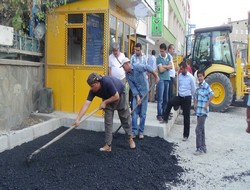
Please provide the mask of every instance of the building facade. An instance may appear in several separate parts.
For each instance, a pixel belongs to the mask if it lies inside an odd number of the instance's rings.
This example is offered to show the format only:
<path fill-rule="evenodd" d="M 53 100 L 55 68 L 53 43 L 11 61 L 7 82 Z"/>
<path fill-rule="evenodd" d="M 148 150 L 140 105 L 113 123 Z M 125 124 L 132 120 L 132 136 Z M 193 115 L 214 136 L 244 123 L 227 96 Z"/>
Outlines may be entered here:
<path fill-rule="evenodd" d="M 71 112 L 78 112 L 84 100 L 87 98 L 89 87 L 86 82 L 90 73 L 95 72 L 104 75 L 108 75 L 108 57 L 111 52 L 111 44 L 118 41 L 122 52 L 127 52 L 128 56 L 133 52 L 135 41 L 136 43 L 136 31 L 138 18 L 150 16 L 154 13 L 145 0 L 127 0 L 125 4 L 123 0 L 80 0 L 75 2 L 60 6 L 51 14 L 47 16 L 46 51 L 46 87 L 53 89 L 54 105 L 55 110 Z M 91 111 L 100 105 L 101 99 L 95 99 L 89 110 Z M 97 115 L 101 115 L 101 110 Z"/>

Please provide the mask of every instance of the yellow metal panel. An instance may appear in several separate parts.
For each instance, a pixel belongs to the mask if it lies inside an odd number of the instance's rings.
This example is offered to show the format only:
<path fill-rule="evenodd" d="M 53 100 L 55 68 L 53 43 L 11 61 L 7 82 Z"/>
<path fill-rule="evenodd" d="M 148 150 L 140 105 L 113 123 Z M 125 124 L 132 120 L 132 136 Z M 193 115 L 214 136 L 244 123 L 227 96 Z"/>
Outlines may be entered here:
<path fill-rule="evenodd" d="M 221 64 L 212 64 L 212 66 L 207 69 L 206 68 L 205 75 L 205 76 L 209 75 L 211 73 L 219 72 L 229 74 L 235 73 L 235 69 L 229 66 L 228 66 Z"/>
<path fill-rule="evenodd" d="M 73 71 L 74 70 L 61 67 L 59 68 L 48 68 L 47 71 L 47 87 L 51 88 L 53 89 L 54 109 L 57 110 L 69 112 L 73 112 Z"/>
<path fill-rule="evenodd" d="M 107 9 L 109 5 L 109 0 L 81 0 L 76 2 L 67 4 L 59 7 L 58 9 L 57 7 L 57 11 L 78 11 L 87 10 L 91 10 L 96 9 L 94 10 L 101 9 Z"/>
<path fill-rule="evenodd" d="M 63 14 L 55 14 L 51 15 L 48 15 L 47 20 L 47 24 L 46 43 L 46 61 L 48 65 L 65 65 L 65 15 Z"/>
<path fill-rule="evenodd" d="M 75 109 L 74 112 L 79 112 L 88 95 L 89 91 L 89 86 L 86 81 L 90 73 L 95 72 L 96 72 L 102 75 L 104 74 L 103 72 L 99 72 L 91 70 L 84 70 L 80 69 L 82 70 L 75 70 L 75 80 L 74 84 L 75 90 L 75 103 L 74 101 L 75 107 L 74 105 Z M 87 113 L 89 113 L 95 109 L 95 108 L 99 107 L 102 100 L 101 98 L 95 97 L 88 110 Z M 94 115 L 98 116 L 102 116 L 103 115 L 103 111 L 99 111 Z"/>

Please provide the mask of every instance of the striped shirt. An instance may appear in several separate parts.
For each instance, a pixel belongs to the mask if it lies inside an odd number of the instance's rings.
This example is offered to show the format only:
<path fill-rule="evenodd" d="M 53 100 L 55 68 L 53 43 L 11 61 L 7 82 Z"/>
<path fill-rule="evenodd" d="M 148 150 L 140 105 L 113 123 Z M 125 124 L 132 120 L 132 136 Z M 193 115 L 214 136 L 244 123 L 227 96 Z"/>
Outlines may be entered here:
<path fill-rule="evenodd" d="M 204 109 L 204 108 L 207 102 L 214 93 L 213 92 L 208 83 L 204 80 L 201 84 L 199 84 L 197 88 L 195 93 L 195 97 L 194 97 L 197 103 L 196 114 L 198 116 L 208 115 L 209 110 L 209 106 L 207 110 Z"/>

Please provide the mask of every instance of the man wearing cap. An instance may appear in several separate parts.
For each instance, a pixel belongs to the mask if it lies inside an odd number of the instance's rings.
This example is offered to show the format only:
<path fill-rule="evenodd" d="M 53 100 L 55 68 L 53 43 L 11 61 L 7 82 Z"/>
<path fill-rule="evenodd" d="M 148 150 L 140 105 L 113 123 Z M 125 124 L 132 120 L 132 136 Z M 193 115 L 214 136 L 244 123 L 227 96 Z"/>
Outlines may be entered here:
<path fill-rule="evenodd" d="M 82 117 L 83 117 L 95 96 L 99 97 L 103 99 L 102 103 L 100 105 L 100 109 L 103 109 L 105 113 L 104 117 L 105 129 L 105 145 L 99 151 L 105 151 L 110 152 L 111 150 L 112 137 L 113 137 L 112 133 L 113 129 L 113 120 L 114 110 L 117 110 L 123 128 L 128 136 L 128 141 L 130 148 L 135 149 L 135 144 L 132 138 L 131 127 L 131 118 L 128 107 L 126 101 L 124 86 L 122 82 L 118 79 L 112 76 L 102 76 L 95 73 L 91 73 L 88 78 L 87 81 L 90 87 L 90 90 L 87 99 L 83 105 L 74 123 L 75 126 L 78 126 Z"/>
<path fill-rule="evenodd" d="M 146 77 L 146 72 L 152 73 L 156 80 L 156 84 L 158 83 L 159 79 L 158 75 L 153 70 L 153 68 L 148 65 L 144 64 L 130 64 L 130 60 L 126 57 L 122 62 L 122 66 L 126 73 L 126 78 L 129 84 L 130 88 L 131 89 L 133 98 L 132 99 L 132 108 L 134 108 L 138 105 L 139 105 L 132 114 L 132 129 L 133 137 L 136 137 L 137 133 L 139 135 L 139 139 L 144 139 L 144 134 L 143 136 L 144 131 L 146 116 L 148 100 L 148 92 L 149 88 L 148 81 Z M 137 119 L 139 115 L 140 121 L 139 130 L 137 124 Z"/>

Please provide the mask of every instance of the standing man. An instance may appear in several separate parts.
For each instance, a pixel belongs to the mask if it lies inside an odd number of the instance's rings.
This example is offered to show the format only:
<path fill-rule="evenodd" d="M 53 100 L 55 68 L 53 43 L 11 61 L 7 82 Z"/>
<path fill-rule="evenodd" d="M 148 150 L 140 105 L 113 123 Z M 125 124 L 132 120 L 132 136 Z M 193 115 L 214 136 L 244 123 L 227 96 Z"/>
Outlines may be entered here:
<path fill-rule="evenodd" d="M 109 55 L 109 76 L 113 76 L 119 79 L 124 83 L 125 83 L 125 74 L 124 70 L 120 67 L 121 65 L 122 60 L 126 57 L 125 56 L 121 51 L 120 53 L 120 48 L 118 43 L 113 43 L 112 46 L 112 54 Z"/>
<path fill-rule="evenodd" d="M 134 48 L 135 52 L 131 57 L 131 63 L 132 65 L 137 64 L 145 64 L 145 65 L 147 64 L 147 60 L 146 56 L 142 53 L 142 45 L 139 43 L 137 43 Z"/>
<path fill-rule="evenodd" d="M 83 105 L 74 123 L 75 126 L 78 126 L 82 117 L 86 112 L 91 103 L 95 96 L 99 97 L 103 99 L 102 103 L 100 105 L 100 109 L 103 109 L 105 113 L 104 117 L 105 129 L 105 145 L 99 151 L 104 151 L 111 152 L 111 146 L 113 134 L 112 135 L 113 127 L 113 120 L 114 110 L 117 110 L 123 128 L 128 136 L 128 141 L 130 148 L 135 149 L 135 144 L 132 138 L 131 127 L 131 118 L 128 107 L 126 101 L 123 83 L 118 79 L 114 77 L 110 76 L 103 76 L 93 73 L 88 76 L 87 82 L 90 86 L 90 90 L 87 99 Z"/>
<path fill-rule="evenodd" d="M 155 78 L 153 74 L 149 73 L 148 72 L 149 88 L 150 89 L 149 96 L 149 101 L 151 102 L 155 102 Z M 151 55 L 148 60 L 148 65 L 152 67 L 154 72 L 157 72 L 157 67 L 156 63 L 155 50 L 152 50 Z"/>
<path fill-rule="evenodd" d="M 196 132 L 196 145 L 197 151 L 196 149 L 195 155 L 200 155 L 207 152 L 207 150 L 205 140 L 205 121 L 208 115 L 209 109 L 209 105 L 211 101 L 214 96 L 214 94 L 208 83 L 204 80 L 205 73 L 201 70 L 197 70 L 198 82 L 199 82 L 194 98 L 194 109 L 196 113 L 197 119 L 197 124 L 195 132 Z"/>
<path fill-rule="evenodd" d="M 170 44 L 168 47 L 168 54 L 170 55 L 171 59 L 172 68 L 169 71 L 170 78 L 169 85 L 169 97 L 168 97 L 170 101 L 173 97 L 173 89 L 175 78 L 175 73 L 176 73 L 173 60 L 173 56 L 175 51 L 175 48 L 173 44 Z"/>
<path fill-rule="evenodd" d="M 148 101 L 148 89 L 149 91 L 148 83 L 145 72 L 148 72 L 152 74 L 155 78 L 156 83 L 158 83 L 159 79 L 156 72 L 154 72 L 152 68 L 148 65 L 142 64 L 133 64 L 135 65 L 130 64 L 130 60 L 127 58 L 125 58 L 122 63 L 122 66 L 126 73 L 126 78 L 129 84 L 130 88 L 131 89 L 133 98 L 132 99 L 132 107 L 137 109 L 133 110 L 132 117 L 132 132 L 134 137 L 136 137 L 137 133 L 139 135 L 139 139 L 144 139 L 144 134 L 143 136 L 144 130 L 146 117 Z M 140 119 L 139 130 L 138 128 L 138 115 Z M 135 106 L 139 105 L 137 108 Z"/>
<path fill-rule="evenodd" d="M 168 93 L 169 83 L 170 79 L 169 70 L 172 69 L 171 57 L 170 56 L 166 51 L 167 51 L 167 47 L 165 43 L 162 43 L 160 46 L 160 54 L 157 58 L 156 62 L 158 67 L 158 73 L 160 80 L 157 86 L 158 101 L 157 104 L 157 120 L 161 122 L 163 121 L 163 115 L 167 105 L 168 99 Z"/>
<path fill-rule="evenodd" d="M 180 71 L 181 71 L 178 77 L 178 96 L 176 96 L 168 103 L 166 111 L 164 115 L 164 120 L 167 124 L 169 116 L 172 106 L 176 110 L 181 106 L 183 110 L 184 120 L 184 124 L 183 141 L 185 141 L 188 139 L 190 131 L 190 113 L 192 96 L 194 95 L 195 91 L 195 83 L 193 75 L 188 72 L 187 70 L 187 66 L 186 62 L 182 62 L 180 65 Z"/>

